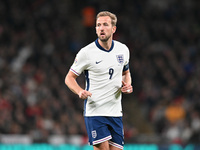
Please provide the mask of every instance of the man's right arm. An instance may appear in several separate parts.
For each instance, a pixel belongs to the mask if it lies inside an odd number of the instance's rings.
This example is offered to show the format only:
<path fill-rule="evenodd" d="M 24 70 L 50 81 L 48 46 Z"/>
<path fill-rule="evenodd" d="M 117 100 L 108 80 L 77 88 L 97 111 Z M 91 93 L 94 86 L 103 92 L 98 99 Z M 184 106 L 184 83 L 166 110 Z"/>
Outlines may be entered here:
<path fill-rule="evenodd" d="M 76 79 L 78 76 L 71 71 L 70 70 L 66 76 L 65 81 L 65 83 L 71 91 L 80 96 L 79 97 L 79 98 L 84 99 L 88 98 L 87 97 L 92 95 L 90 92 L 85 90 L 80 87 L 76 80 Z"/>

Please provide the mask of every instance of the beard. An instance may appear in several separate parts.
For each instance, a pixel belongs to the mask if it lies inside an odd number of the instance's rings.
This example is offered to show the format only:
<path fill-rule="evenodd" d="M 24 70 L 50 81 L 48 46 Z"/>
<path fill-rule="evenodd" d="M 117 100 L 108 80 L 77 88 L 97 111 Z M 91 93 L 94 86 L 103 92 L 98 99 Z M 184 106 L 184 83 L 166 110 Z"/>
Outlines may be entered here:
<path fill-rule="evenodd" d="M 110 39 L 111 35 L 109 36 L 105 36 L 105 38 L 102 38 L 100 34 L 98 37 L 100 40 L 100 41 L 105 42 L 109 41 L 107 40 Z"/>

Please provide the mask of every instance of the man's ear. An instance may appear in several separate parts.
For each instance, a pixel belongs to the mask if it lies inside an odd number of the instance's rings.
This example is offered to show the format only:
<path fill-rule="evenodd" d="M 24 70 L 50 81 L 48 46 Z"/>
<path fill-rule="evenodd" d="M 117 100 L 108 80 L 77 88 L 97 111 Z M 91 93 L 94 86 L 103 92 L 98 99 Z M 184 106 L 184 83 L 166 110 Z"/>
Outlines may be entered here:
<path fill-rule="evenodd" d="M 113 26 L 113 33 L 115 33 L 117 28 L 116 26 Z"/>

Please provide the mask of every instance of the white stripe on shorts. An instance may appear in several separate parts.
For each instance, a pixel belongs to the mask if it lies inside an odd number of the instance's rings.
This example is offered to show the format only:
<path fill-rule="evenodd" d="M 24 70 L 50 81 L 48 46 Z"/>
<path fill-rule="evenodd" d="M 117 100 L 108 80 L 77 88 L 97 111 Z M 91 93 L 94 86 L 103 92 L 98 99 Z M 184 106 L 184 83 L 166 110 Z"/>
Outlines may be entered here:
<path fill-rule="evenodd" d="M 110 135 L 106 137 L 95 141 L 93 141 L 93 145 L 95 145 L 109 140 L 112 138 L 111 135 Z"/>
<path fill-rule="evenodd" d="M 123 149 L 123 146 L 118 144 L 111 141 L 109 141 L 109 144 L 118 148 Z"/>

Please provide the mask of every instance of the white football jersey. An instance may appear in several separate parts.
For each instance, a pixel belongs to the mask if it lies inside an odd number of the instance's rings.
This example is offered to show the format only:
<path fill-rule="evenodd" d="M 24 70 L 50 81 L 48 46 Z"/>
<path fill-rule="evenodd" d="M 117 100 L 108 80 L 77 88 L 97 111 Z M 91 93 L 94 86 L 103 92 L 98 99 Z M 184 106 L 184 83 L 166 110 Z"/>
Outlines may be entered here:
<path fill-rule="evenodd" d="M 112 40 L 112 45 L 109 51 L 100 46 L 97 39 L 96 41 L 88 45 L 80 50 L 76 56 L 75 60 L 73 64 L 70 69 L 74 73 L 79 76 L 83 71 L 85 72 L 86 82 L 86 90 L 91 92 L 92 96 L 87 98 L 85 101 L 84 110 L 84 116 L 122 116 L 121 94 L 122 78 L 122 72 L 128 70 L 129 56 L 129 50 L 127 46 L 117 41 Z"/>

